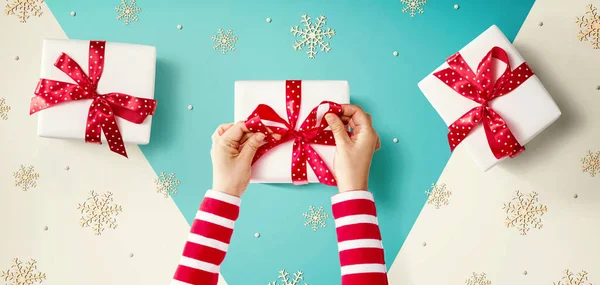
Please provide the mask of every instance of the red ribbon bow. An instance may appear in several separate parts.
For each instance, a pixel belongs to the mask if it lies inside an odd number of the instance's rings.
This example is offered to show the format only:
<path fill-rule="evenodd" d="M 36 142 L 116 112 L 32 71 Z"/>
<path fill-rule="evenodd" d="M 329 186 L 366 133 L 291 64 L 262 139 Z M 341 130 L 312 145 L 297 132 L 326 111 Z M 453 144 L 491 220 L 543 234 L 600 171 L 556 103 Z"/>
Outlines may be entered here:
<path fill-rule="evenodd" d="M 328 126 L 327 122 L 322 117 L 319 123 L 317 115 L 317 111 L 319 107 L 325 104 L 329 104 L 329 109 L 323 115 L 333 113 L 339 116 L 342 114 L 342 108 L 340 104 L 328 101 L 324 101 L 312 110 L 296 132 L 296 128 L 301 102 L 302 88 L 301 90 L 302 82 L 299 80 L 286 80 L 286 101 L 288 121 L 282 118 L 269 106 L 264 104 L 260 104 L 247 119 L 246 125 L 250 131 L 257 132 L 263 132 L 266 136 L 266 143 L 258 149 L 252 163 L 254 164 L 259 158 L 273 148 L 289 140 L 294 140 L 291 168 L 291 177 L 294 184 L 308 184 L 306 162 L 310 165 L 318 178 L 319 182 L 331 186 L 336 186 L 335 179 L 331 172 L 318 154 L 309 144 L 335 145 L 332 131 L 325 130 Z M 274 127 L 269 127 L 273 133 L 281 135 L 281 139 L 277 140 L 270 135 L 266 125 L 262 120 L 270 121 L 283 124 L 286 128 Z"/>
<path fill-rule="evenodd" d="M 481 61 L 475 75 L 471 70 L 461 55 L 457 53 L 448 58 L 447 62 L 450 67 L 434 73 L 440 80 L 463 96 L 482 105 L 470 110 L 449 126 L 448 140 L 452 151 L 460 144 L 479 123 L 483 124 L 488 143 L 495 157 L 499 159 L 507 156 L 514 157 L 526 149 L 517 141 L 504 119 L 488 105 L 490 101 L 509 93 L 535 74 L 525 61 L 514 70 L 511 70 L 509 59 L 505 50 L 499 47 L 493 47 Z M 493 75 L 496 65 L 494 58 L 506 63 L 506 68 L 502 75 L 493 83 Z"/>
<path fill-rule="evenodd" d="M 64 53 L 60 55 L 54 65 L 74 80 L 75 84 L 47 79 L 41 79 L 39 82 L 31 102 L 30 109 L 31 114 L 68 101 L 93 99 L 88 112 L 85 142 L 101 144 L 101 131 L 105 135 L 111 151 L 127 157 L 122 137 L 115 119 L 115 115 L 134 123 L 139 124 L 143 123 L 147 116 L 154 115 L 156 108 L 156 101 L 152 99 L 140 98 L 121 93 L 97 94 L 97 86 L 102 74 L 104 65 L 105 41 L 90 41 L 89 50 L 89 76 L 85 74 L 77 62 Z"/>

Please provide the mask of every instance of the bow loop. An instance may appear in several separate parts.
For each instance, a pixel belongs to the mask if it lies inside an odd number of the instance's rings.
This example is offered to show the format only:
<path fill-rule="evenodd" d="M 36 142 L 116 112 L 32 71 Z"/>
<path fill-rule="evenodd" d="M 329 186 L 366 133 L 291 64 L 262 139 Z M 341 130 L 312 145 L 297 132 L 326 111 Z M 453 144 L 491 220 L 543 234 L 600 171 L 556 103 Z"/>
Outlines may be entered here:
<path fill-rule="evenodd" d="M 519 86 L 534 74 L 525 62 L 512 71 L 508 55 L 505 50 L 499 47 L 493 47 L 484 57 L 478 65 L 476 74 L 471 70 L 460 53 L 456 53 L 447 59 L 449 67 L 433 73 L 440 80 L 461 95 L 480 104 L 466 113 L 449 126 L 448 140 L 451 150 L 455 149 L 474 129 L 479 123 L 483 124 L 487 139 L 493 154 L 498 159 L 508 156 L 514 157 L 523 151 L 524 147 L 518 142 L 508 127 L 506 121 L 490 106 L 490 102 L 499 97 L 506 95 Z M 503 73 L 495 79 L 496 65 L 498 61 L 507 65 Z"/>

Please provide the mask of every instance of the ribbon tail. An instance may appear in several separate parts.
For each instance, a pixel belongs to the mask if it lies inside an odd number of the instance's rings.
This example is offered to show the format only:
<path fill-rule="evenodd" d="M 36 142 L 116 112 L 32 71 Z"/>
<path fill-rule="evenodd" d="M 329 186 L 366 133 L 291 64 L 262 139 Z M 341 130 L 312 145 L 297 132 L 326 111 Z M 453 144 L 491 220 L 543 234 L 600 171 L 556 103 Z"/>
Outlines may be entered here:
<path fill-rule="evenodd" d="M 451 125 L 448 128 L 449 132 L 447 136 L 448 138 L 448 142 L 452 152 L 459 144 L 463 142 L 466 137 L 473 131 L 477 124 L 479 124 L 483 115 L 483 106 L 479 106 L 473 108 L 462 116 Z"/>
<path fill-rule="evenodd" d="M 336 180 L 332 173 L 318 153 L 308 144 L 304 144 L 304 148 L 306 152 L 307 156 L 307 161 L 310 166 L 317 177 L 320 183 L 330 186 L 337 186 Z"/>
<path fill-rule="evenodd" d="M 305 146 L 309 146 L 305 142 L 298 138 L 296 138 L 293 145 L 292 155 L 291 170 L 291 177 L 293 184 L 297 185 L 308 184 L 307 169 L 306 163 L 308 155 L 307 150 Z M 310 164 L 310 158 L 308 158 L 309 162 Z"/>
<path fill-rule="evenodd" d="M 492 109 L 488 107 L 487 113 L 483 122 L 487 140 L 494 156 L 498 159 L 508 156 L 515 157 L 525 150 L 525 149 L 516 139 L 504 119 Z"/>

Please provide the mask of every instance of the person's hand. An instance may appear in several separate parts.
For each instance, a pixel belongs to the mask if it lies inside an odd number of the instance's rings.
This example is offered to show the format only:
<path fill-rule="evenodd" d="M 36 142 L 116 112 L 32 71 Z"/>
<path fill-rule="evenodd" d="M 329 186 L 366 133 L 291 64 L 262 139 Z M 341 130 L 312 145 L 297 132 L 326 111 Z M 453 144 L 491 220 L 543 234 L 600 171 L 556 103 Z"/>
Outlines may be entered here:
<path fill-rule="evenodd" d="M 250 181 L 251 169 L 251 164 L 256 151 L 262 144 L 265 138 L 264 133 L 251 133 L 242 121 L 235 124 L 225 124 L 218 127 L 212 137 L 213 145 L 212 144 L 211 154 L 213 169 L 213 190 L 239 197 L 244 193 Z"/>
<path fill-rule="evenodd" d="M 368 190 L 368 180 L 371 163 L 374 152 L 380 148 L 380 140 L 378 135 L 372 126 L 371 116 L 363 111 L 359 106 L 349 105 L 342 105 L 343 114 L 340 118 L 334 114 L 327 114 L 325 118 L 333 132 L 336 143 L 336 151 L 334 159 L 334 173 L 336 177 L 339 190 L 341 192 L 356 190 Z M 353 131 L 350 135 L 348 134 L 346 124 L 350 126 Z"/>

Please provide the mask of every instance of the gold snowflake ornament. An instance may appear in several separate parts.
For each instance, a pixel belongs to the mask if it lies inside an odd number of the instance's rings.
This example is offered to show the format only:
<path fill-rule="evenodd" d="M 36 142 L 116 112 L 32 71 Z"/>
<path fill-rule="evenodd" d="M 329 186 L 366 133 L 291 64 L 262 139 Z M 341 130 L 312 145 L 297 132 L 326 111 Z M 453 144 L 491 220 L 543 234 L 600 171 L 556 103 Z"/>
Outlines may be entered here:
<path fill-rule="evenodd" d="M 327 27 L 325 30 L 326 21 L 326 17 L 322 15 L 316 19 L 317 23 L 313 24 L 311 21 L 311 17 L 307 15 L 302 15 L 301 23 L 303 26 L 301 29 L 299 25 L 291 28 L 291 32 L 296 38 L 293 48 L 295 51 L 299 50 L 303 50 L 304 47 L 308 47 L 307 55 L 309 59 L 314 59 L 318 52 L 316 49 L 321 49 L 321 51 L 328 52 L 331 50 L 330 44 L 327 40 L 331 38 L 337 34 L 334 29 Z"/>
<path fill-rule="evenodd" d="M 428 197 L 427 202 L 425 203 L 435 206 L 436 209 L 440 209 L 441 205 L 449 205 L 449 198 L 453 193 L 447 189 L 446 185 L 443 183 L 441 184 L 432 184 L 431 189 L 424 192 Z"/>
<path fill-rule="evenodd" d="M 10 3 L 7 3 L 4 11 L 6 15 L 17 15 L 21 23 L 26 23 L 27 19 L 31 16 L 36 16 L 40 17 L 42 15 L 41 6 L 40 6 L 43 0 L 11 0 Z"/>
<path fill-rule="evenodd" d="M 591 285 L 593 284 L 586 282 L 588 281 L 587 272 L 582 270 L 577 275 L 573 274 L 570 270 L 567 269 L 561 281 L 555 282 L 552 284 L 557 285 Z"/>
<path fill-rule="evenodd" d="M 503 210 L 505 210 L 507 215 L 505 222 L 507 228 L 513 227 L 517 228 L 521 235 L 526 235 L 530 228 L 534 228 L 541 229 L 543 225 L 542 223 L 541 216 L 547 212 L 547 206 L 545 205 L 539 204 L 538 197 L 538 193 L 534 192 L 525 195 L 519 191 L 516 191 L 516 196 L 509 202 L 504 204 Z"/>
<path fill-rule="evenodd" d="M 159 193 L 163 194 L 166 199 L 170 196 L 177 194 L 177 187 L 180 183 L 180 181 L 175 178 L 175 174 L 171 172 L 168 176 L 163 172 L 161 172 L 159 177 L 155 179 L 156 189 L 157 193 Z"/>
<path fill-rule="evenodd" d="M 594 153 L 588 150 L 588 154 L 581 159 L 582 165 L 582 171 L 590 174 L 593 178 L 596 174 L 600 173 L 600 151 L 598 151 Z"/>
<path fill-rule="evenodd" d="M 473 275 L 465 281 L 465 284 L 468 285 L 490 285 L 493 283 L 492 282 L 488 280 L 485 273 L 482 273 L 478 274 L 474 272 L 473 271 Z"/>
<path fill-rule="evenodd" d="M 308 285 L 309 284 L 303 282 L 303 279 L 304 281 L 303 272 L 301 271 L 297 271 L 297 273 L 294 273 L 292 279 L 290 279 L 289 274 L 286 270 L 281 270 L 280 272 L 279 270 L 279 275 L 277 280 L 272 282 L 269 282 L 268 285 L 302 285 L 302 283 L 304 283 L 304 285 Z"/>
<path fill-rule="evenodd" d="M 322 206 L 316 209 L 312 206 L 309 206 L 309 212 L 305 213 L 303 213 L 303 215 L 305 219 L 305 224 L 303 224 L 307 227 L 312 227 L 313 231 L 317 231 L 319 227 L 324 228 L 326 227 L 326 221 L 329 217 L 327 213 L 324 212 L 324 208 Z"/>
<path fill-rule="evenodd" d="M 401 0 L 401 2 L 404 6 L 402 10 L 403 13 L 409 12 L 410 13 L 410 17 L 414 17 L 417 13 L 421 14 L 425 13 L 424 12 L 423 6 L 425 5 L 427 1 L 425 0 Z"/>
<path fill-rule="evenodd" d="M 218 29 L 217 35 L 213 36 L 212 39 L 214 42 L 213 48 L 216 50 L 220 49 L 220 50 L 222 54 L 226 54 L 228 50 L 230 51 L 234 51 L 235 49 L 235 43 L 237 42 L 238 38 L 232 34 L 232 30 L 230 29 L 226 32 L 225 33 L 223 29 Z"/>
<path fill-rule="evenodd" d="M 600 49 L 600 15 L 599 15 L 596 7 L 591 4 L 589 4 L 585 15 L 581 17 L 577 17 L 576 23 L 579 25 L 580 29 L 578 35 L 579 41 L 589 41 L 592 45 L 594 49 Z"/>
<path fill-rule="evenodd" d="M 137 22 L 138 20 L 138 15 L 141 11 L 141 8 L 137 7 L 136 4 L 136 0 L 130 0 L 129 4 L 127 0 L 121 0 L 121 4 L 120 5 L 115 7 L 115 9 L 118 13 L 116 19 L 120 21 L 124 21 L 124 23 L 128 25 L 129 24 L 133 21 Z"/>
<path fill-rule="evenodd" d="M 37 179 L 39 178 L 39 174 L 35 172 L 34 166 L 31 165 L 27 167 L 21 165 L 18 171 L 13 173 L 14 179 L 14 186 L 21 188 L 24 191 L 28 191 L 29 189 L 37 187 Z"/>
<path fill-rule="evenodd" d="M 14 257 L 12 265 L 8 271 L 2 271 L 0 278 L 2 278 L 11 285 L 30 285 L 36 283 L 40 283 L 47 278 L 46 277 L 45 273 L 38 272 L 37 269 L 36 261 L 32 259 L 25 263 Z"/>
<path fill-rule="evenodd" d="M 91 227 L 96 235 L 101 235 L 105 228 L 117 229 L 116 217 L 122 210 L 122 206 L 113 204 L 112 192 L 108 192 L 100 196 L 92 190 L 90 196 L 85 202 L 79 204 L 78 207 L 82 215 L 80 222 L 81 227 Z"/>
<path fill-rule="evenodd" d="M 4 98 L 0 98 L 0 119 L 4 120 L 8 120 L 8 113 L 11 109 L 11 107 L 5 103 L 5 99 Z"/>

